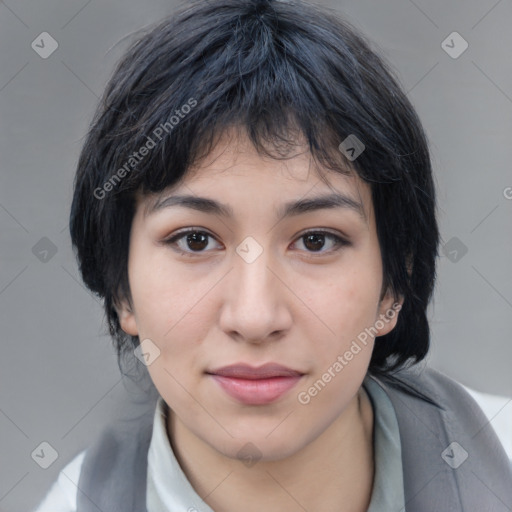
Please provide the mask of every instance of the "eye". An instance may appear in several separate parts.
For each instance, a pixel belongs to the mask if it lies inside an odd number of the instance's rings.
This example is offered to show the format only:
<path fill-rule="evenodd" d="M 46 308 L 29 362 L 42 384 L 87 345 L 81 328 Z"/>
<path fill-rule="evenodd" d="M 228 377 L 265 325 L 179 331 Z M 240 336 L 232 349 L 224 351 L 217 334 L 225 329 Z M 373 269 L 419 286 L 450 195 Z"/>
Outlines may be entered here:
<path fill-rule="evenodd" d="M 162 242 L 166 245 L 174 246 L 175 250 L 183 254 L 191 256 L 206 252 L 210 245 L 210 239 L 215 240 L 212 234 L 205 231 L 197 229 L 188 229 L 175 234 L 170 238 Z M 319 230 L 315 231 L 310 231 L 302 234 L 296 241 L 302 241 L 307 253 L 318 253 L 323 254 L 338 251 L 341 247 L 351 245 L 348 241 L 333 233 L 326 231 Z M 326 240 L 331 241 L 327 245 L 331 248 L 327 250 L 322 250 L 326 245 Z"/>
<path fill-rule="evenodd" d="M 175 246 L 178 252 L 190 255 L 197 253 L 206 252 L 205 250 L 209 245 L 209 239 L 214 239 L 212 235 L 207 232 L 196 229 L 187 229 L 189 230 L 179 232 L 163 242 L 167 245 Z"/>
<path fill-rule="evenodd" d="M 350 245 L 350 243 L 336 234 L 326 231 L 309 231 L 301 235 L 298 240 L 303 241 L 303 244 L 307 252 L 312 253 L 318 253 L 322 254 L 338 251 L 341 247 Z M 326 239 L 331 241 L 330 245 L 331 249 L 329 250 L 322 251 L 326 243 Z"/>

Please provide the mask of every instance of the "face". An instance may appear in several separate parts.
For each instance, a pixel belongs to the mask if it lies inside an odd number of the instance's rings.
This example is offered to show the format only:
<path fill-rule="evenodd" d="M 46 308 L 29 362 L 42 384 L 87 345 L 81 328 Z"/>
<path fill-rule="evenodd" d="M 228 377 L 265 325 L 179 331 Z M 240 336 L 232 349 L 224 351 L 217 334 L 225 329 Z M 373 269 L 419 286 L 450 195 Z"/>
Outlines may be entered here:
<path fill-rule="evenodd" d="M 323 435 L 335 422 L 341 422 L 355 402 L 370 361 L 375 336 L 386 334 L 396 325 L 395 299 L 387 294 L 381 302 L 382 265 L 369 186 L 354 174 L 347 176 L 324 170 L 327 181 L 321 179 L 306 151 L 284 162 L 261 157 L 246 138 L 224 137 L 208 157 L 189 171 L 182 182 L 158 195 L 139 197 L 130 238 L 128 271 L 133 307 L 125 306 L 119 311 L 122 330 L 143 340 L 151 355 L 147 371 L 183 431 L 221 454 L 234 459 L 245 444 L 251 442 L 265 461 L 288 457 Z M 241 363 L 256 369 L 269 362 L 280 365 L 274 373 L 260 373 L 249 378 L 241 374 L 220 375 L 220 368 Z M 196 202 L 175 199 L 187 195 Z"/>

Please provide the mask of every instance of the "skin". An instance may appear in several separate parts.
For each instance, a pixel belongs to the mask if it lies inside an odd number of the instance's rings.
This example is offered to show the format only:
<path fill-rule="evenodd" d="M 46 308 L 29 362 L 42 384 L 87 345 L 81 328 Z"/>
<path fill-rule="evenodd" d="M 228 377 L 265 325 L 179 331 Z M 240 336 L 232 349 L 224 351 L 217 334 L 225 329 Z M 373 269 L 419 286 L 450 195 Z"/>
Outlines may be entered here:
<path fill-rule="evenodd" d="M 130 240 L 128 269 L 132 306 L 125 301 L 118 310 L 123 331 L 144 340 L 149 338 L 161 353 L 147 368 L 158 391 L 170 408 L 167 430 L 173 450 L 186 476 L 201 497 L 215 512 L 254 511 L 367 511 L 374 477 L 372 405 L 362 386 L 375 342 L 372 338 L 306 405 L 299 402 L 297 394 L 310 388 L 349 347 L 359 334 L 376 322 L 396 301 L 389 293 L 379 303 L 383 274 L 370 188 L 354 172 L 349 176 L 324 170 L 328 183 L 323 182 L 306 149 L 284 162 L 259 155 L 245 136 L 227 132 L 208 156 L 190 169 L 181 183 L 159 195 L 138 196 Z M 271 405 L 243 405 L 226 394 L 205 371 L 239 362 L 256 366 L 275 361 L 305 374 L 296 386 Z M 275 212 L 283 203 L 337 191 L 362 203 L 366 218 L 349 208 L 320 209 L 278 220 Z M 230 206 L 235 216 L 229 218 L 176 205 L 148 214 L 157 199 L 180 193 L 211 198 Z M 185 227 L 207 231 L 211 237 L 187 244 L 186 234 L 174 247 L 163 242 Z M 250 264 L 237 254 L 236 247 L 250 235 L 264 251 Z M 350 244 L 338 247 L 328 235 L 316 246 L 305 239 L 303 233 L 323 229 L 344 238 Z M 249 465 L 242 462 L 236 454 L 248 443 L 255 460 Z M 395 327 L 398 313 L 377 331 L 379 337 Z M 193 255 L 179 254 L 177 247 Z"/>

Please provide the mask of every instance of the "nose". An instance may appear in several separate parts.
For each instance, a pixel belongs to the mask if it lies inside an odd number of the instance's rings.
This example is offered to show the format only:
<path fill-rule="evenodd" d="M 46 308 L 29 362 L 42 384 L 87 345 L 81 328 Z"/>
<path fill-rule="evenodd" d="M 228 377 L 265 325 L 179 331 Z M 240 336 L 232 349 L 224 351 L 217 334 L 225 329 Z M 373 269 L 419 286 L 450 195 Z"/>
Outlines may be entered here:
<path fill-rule="evenodd" d="M 223 284 L 223 302 L 219 320 L 221 329 L 236 341 L 243 341 L 254 344 L 260 344 L 264 342 L 281 338 L 292 326 L 292 315 L 289 307 L 290 293 L 287 289 L 285 277 L 280 275 L 277 265 L 268 259 L 266 250 L 255 261 L 247 262 L 237 254 L 234 255 L 234 268 L 226 277 Z"/>

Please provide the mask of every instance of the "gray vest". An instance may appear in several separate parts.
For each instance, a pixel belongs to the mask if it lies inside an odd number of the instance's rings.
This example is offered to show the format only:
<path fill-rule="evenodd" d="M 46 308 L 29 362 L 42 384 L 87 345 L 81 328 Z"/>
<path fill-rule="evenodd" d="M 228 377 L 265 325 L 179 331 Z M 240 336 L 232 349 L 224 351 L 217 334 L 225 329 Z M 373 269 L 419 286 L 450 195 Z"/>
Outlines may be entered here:
<path fill-rule="evenodd" d="M 387 393 L 395 409 L 401 440 L 406 512 L 512 512 L 512 468 L 504 450 L 489 422 L 475 402 L 459 384 L 429 367 L 421 371 L 413 368 L 395 373 L 394 378 L 373 377 Z M 98 439 L 86 452 L 78 485 L 77 512 L 146 512 L 147 457 L 152 434 L 154 411 L 132 424 L 114 424 L 105 429 Z"/>

